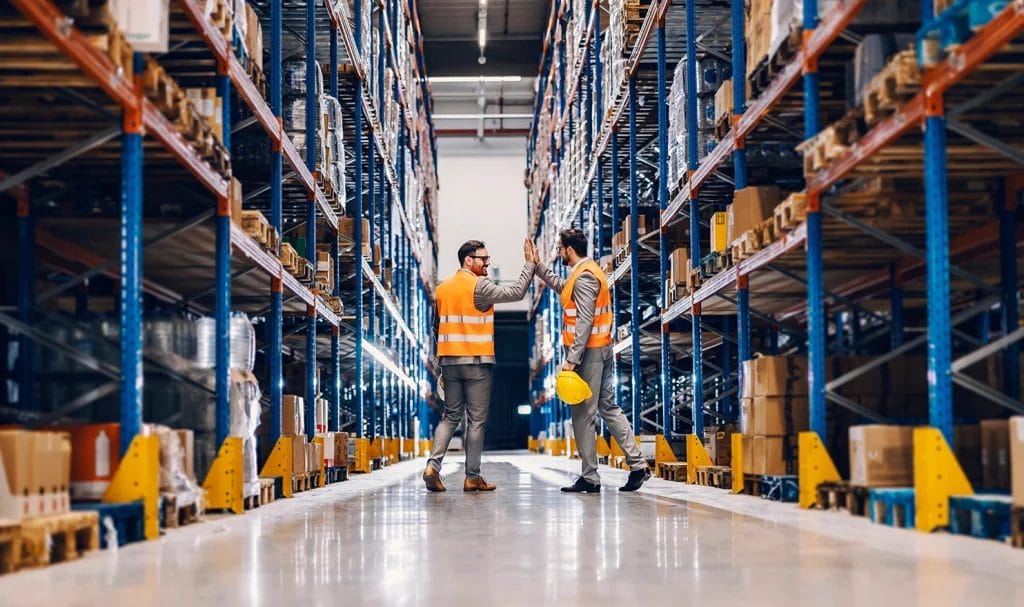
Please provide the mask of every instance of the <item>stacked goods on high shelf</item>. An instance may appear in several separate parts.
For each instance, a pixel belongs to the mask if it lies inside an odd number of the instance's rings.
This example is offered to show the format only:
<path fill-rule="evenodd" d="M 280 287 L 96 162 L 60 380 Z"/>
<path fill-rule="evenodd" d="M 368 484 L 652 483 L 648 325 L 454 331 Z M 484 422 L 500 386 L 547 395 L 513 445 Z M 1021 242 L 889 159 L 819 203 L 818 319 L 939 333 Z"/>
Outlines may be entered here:
<path fill-rule="evenodd" d="M 372 45 L 378 39 L 374 32 L 377 20 L 373 16 L 372 3 L 368 0 L 348 0 L 349 15 L 354 36 L 356 32 L 355 22 L 356 16 L 356 3 L 360 3 L 360 38 L 356 42 L 360 50 L 360 58 L 364 71 L 369 71 L 376 68 L 373 64 L 373 58 L 377 55 L 376 50 Z M 335 0 L 334 4 L 339 5 L 344 0 Z"/>
<path fill-rule="evenodd" d="M 736 191 L 732 203 L 728 206 L 727 233 L 726 240 L 729 244 L 733 262 L 745 259 L 774 239 L 774 211 L 781 198 L 779 187 L 773 186 L 755 186 Z"/>
<path fill-rule="evenodd" d="M 267 92 L 267 84 L 264 70 L 263 57 L 263 32 L 259 17 L 253 8 L 244 0 L 231 0 L 232 10 L 232 22 L 231 35 L 228 39 L 234 49 L 236 55 L 261 94 L 265 97 Z M 208 0 L 207 5 L 208 11 L 215 1 Z"/>
<path fill-rule="evenodd" d="M 601 49 L 604 78 L 603 87 L 603 107 L 607 109 L 611 107 L 622 84 L 625 80 L 626 56 L 628 50 L 626 45 L 628 30 L 624 2 L 610 1 L 608 5 L 608 24 L 604 31 L 604 36 Z"/>
<path fill-rule="evenodd" d="M 215 91 L 212 95 L 202 92 L 198 93 L 201 99 L 205 96 L 210 100 L 198 104 L 193 102 L 195 92 L 191 95 L 153 59 L 147 59 L 143 82 L 143 89 L 146 96 L 204 160 L 224 176 L 230 174 L 230 152 L 222 145 L 222 126 L 217 116 L 212 115 L 217 105 Z"/>
<path fill-rule="evenodd" d="M 691 135 L 688 131 L 687 122 L 687 102 L 696 103 L 697 123 L 697 130 L 694 136 L 697 141 L 697 161 L 702 160 L 715 146 L 715 95 L 721 85 L 731 74 L 731 68 L 728 63 L 708 54 L 697 58 L 697 99 L 689 100 L 687 96 L 687 62 L 685 58 L 676 65 L 669 93 L 669 177 L 670 189 L 686 180 L 688 163 L 688 146 Z"/>
<path fill-rule="evenodd" d="M 925 23 L 917 33 L 917 51 L 919 64 L 924 67 L 932 67 L 944 60 L 949 52 L 954 50 L 1008 6 L 1013 3 L 1004 0 L 980 1 L 932 0 L 934 18 Z M 920 19 L 914 23 L 922 24 Z"/>
<path fill-rule="evenodd" d="M 747 99 L 756 98 L 768 85 L 787 63 L 794 59 L 802 44 L 803 0 L 752 0 L 747 3 L 745 22 L 745 36 L 747 49 L 746 77 L 748 82 Z M 853 25 L 878 27 L 888 29 L 920 23 L 920 2 L 868 2 L 858 13 Z M 818 14 L 824 20 L 837 6 L 840 0 L 817 0 Z"/>
<path fill-rule="evenodd" d="M 614 265 L 617 266 L 626 261 L 632 252 L 631 245 L 632 220 L 630 215 L 626 215 L 623 219 L 623 229 L 613 235 L 612 242 L 612 250 Z M 647 233 L 646 215 L 638 213 L 637 230 L 638 237 L 642 236 Z"/>
<path fill-rule="evenodd" d="M 243 194 L 241 182 L 237 179 L 231 178 L 229 185 L 229 198 L 231 205 L 231 219 L 237 224 L 266 251 L 277 254 L 279 241 L 279 234 L 262 212 L 257 210 L 243 210 Z"/>

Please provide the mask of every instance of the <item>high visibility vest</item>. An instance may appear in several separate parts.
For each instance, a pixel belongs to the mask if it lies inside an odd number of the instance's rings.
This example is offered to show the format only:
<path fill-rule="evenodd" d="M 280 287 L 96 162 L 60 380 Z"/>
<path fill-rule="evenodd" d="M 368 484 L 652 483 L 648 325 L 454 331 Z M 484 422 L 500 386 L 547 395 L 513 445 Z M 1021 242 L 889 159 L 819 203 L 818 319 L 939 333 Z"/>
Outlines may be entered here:
<path fill-rule="evenodd" d="M 439 326 L 437 352 L 437 356 L 494 356 L 494 309 L 492 305 L 486 312 L 479 312 L 474 305 L 474 292 L 480 277 L 469 272 L 459 270 L 456 274 L 439 285 L 436 292 L 437 311 L 439 316 Z"/>
<path fill-rule="evenodd" d="M 611 334 L 613 321 L 610 292 L 606 275 L 593 260 L 587 259 L 574 270 L 568 279 L 562 291 L 560 296 L 563 307 L 563 345 L 570 346 L 575 342 L 576 334 L 577 307 L 572 298 L 573 288 L 578 277 L 584 272 L 590 272 L 598 279 L 600 286 L 596 303 L 591 334 L 586 344 L 586 348 L 599 348 L 612 344 Z"/>

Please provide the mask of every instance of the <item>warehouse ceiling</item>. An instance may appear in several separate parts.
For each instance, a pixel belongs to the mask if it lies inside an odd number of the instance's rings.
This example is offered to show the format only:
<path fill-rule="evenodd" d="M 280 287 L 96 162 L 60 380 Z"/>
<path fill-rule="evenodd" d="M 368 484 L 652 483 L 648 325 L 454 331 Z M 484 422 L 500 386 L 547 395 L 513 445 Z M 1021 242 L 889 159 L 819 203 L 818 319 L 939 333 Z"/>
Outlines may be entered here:
<path fill-rule="evenodd" d="M 550 0 L 418 0 L 417 10 L 424 39 L 424 54 L 434 102 L 434 116 L 438 136 L 474 136 L 480 139 L 494 135 L 523 135 L 531 122 L 534 97 L 534 85 L 550 8 Z M 485 25 L 484 46 L 480 44 L 480 26 Z"/>
<path fill-rule="evenodd" d="M 550 7 L 550 0 L 418 0 L 417 8 L 424 40 L 424 51 L 428 75 L 433 76 L 536 76 L 543 37 Z M 487 63 L 478 63 L 481 52 L 479 41 L 478 16 L 480 10 L 486 10 L 486 43 L 482 51 Z"/>

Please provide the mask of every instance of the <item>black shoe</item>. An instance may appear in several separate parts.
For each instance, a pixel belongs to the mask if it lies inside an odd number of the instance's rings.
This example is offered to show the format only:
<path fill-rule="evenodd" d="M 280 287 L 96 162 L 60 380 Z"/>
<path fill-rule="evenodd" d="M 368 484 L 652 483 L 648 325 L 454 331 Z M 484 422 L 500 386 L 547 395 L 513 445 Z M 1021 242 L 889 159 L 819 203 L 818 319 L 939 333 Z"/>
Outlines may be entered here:
<path fill-rule="evenodd" d="M 582 478 L 578 478 L 573 485 L 566 487 L 562 487 L 560 491 L 567 493 L 600 493 L 601 489 L 601 484 L 592 483 Z"/>
<path fill-rule="evenodd" d="M 638 490 L 642 486 L 644 482 L 651 478 L 651 473 L 649 468 L 643 468 L 645 469 L 631 471 L 626 484 L 618 489 L 621 491 L 626 492 L 632 492 Z"/>

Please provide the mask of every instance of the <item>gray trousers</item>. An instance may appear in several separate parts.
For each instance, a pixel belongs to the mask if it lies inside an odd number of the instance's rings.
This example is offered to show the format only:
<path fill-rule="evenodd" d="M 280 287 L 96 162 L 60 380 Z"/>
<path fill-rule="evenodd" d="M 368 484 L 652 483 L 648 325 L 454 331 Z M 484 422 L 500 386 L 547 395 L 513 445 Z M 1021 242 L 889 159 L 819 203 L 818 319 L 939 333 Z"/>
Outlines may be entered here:
<path fill-rule="evenodd" d="M 590 386 L 593 396 L 582 403 L 569 407 L 577 449 L 582 465 L 582 478 L 593 483 L 599 483 L 598 458 L 596 451 L 596 415 L 600 415 L 611 435 L 622 449 L 631 470 L 642 470 L 648 466 L 635 440 L 633 428 L 620 407 L 616 405 L 614 394 L 614 357 L 611 346 L 599 348 L 587 348 L 576 371 Z"/>
<path fill-rule="evenodd" d="M 432 451 L 427 465 L 439 471 L 452 436 L 461 423 L 464 411 L 468 418 L 464 439 L 466 455 L 466 466 L 465 471 L 467 479 L 480 477 L 481 456 L 491 391 L 493 365 L 489 364 L 443 365 L 442 370 L 446 400 L 442 418 L 435 431 L 433 440 Z"/>

